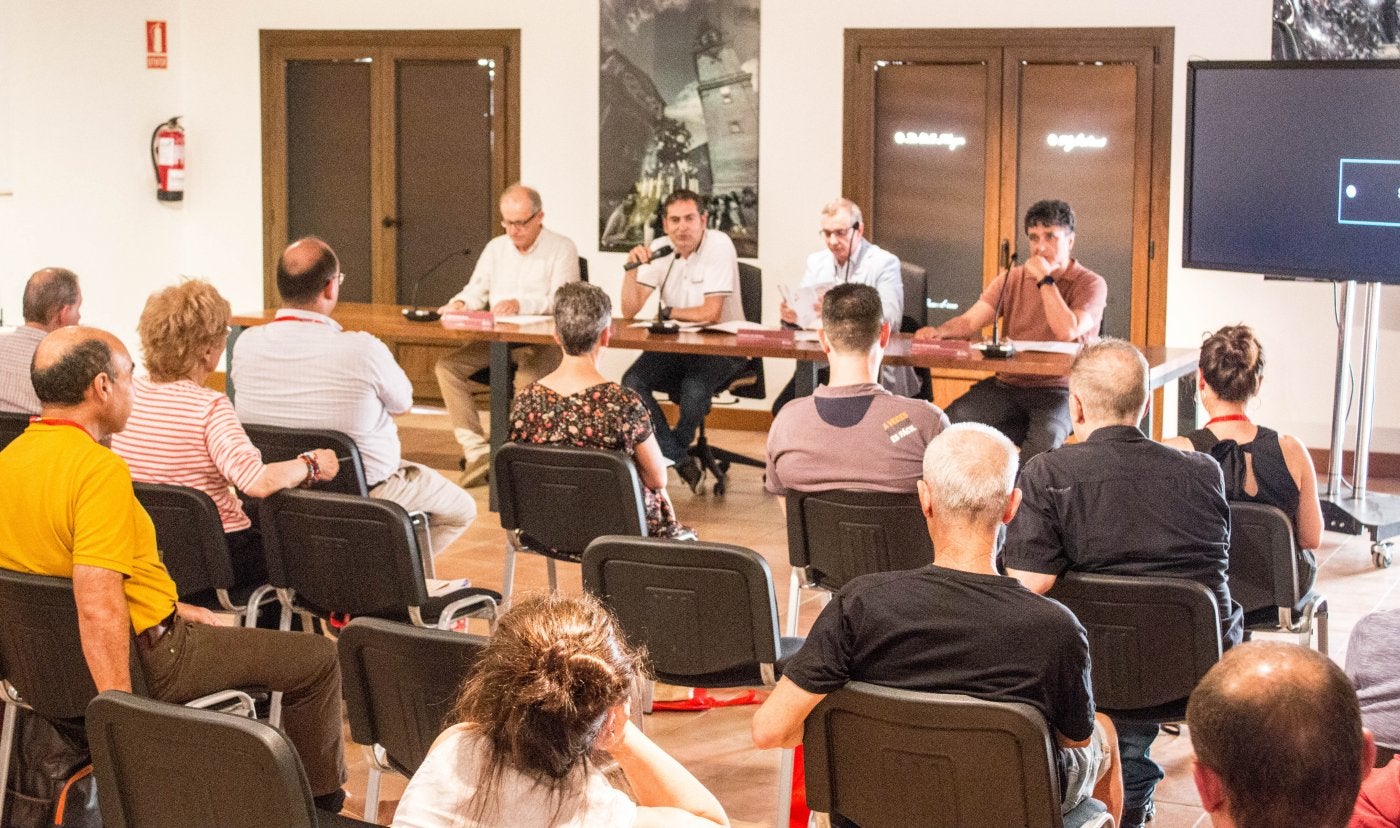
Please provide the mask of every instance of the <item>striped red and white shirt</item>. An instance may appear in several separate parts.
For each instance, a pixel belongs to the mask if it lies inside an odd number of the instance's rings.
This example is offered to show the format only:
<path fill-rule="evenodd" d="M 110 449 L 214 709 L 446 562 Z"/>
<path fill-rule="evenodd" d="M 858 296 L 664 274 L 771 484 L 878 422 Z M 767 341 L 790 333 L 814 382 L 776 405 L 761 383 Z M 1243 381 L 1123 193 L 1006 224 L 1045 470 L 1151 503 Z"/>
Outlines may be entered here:
<path fill-rule="evenodd" d="M 208 494 L 217 506 L 225 533 L 247 529 L 251 524 L 231 486 L 245 491 L 256 482 L 264 466 L 260 453 L 246 435 L 227 396 L 187 380 L 157 384 L 148 377 L 135 378 L 132 411 L 125 430 L 112 437 L 111 448 L 125 460 L 135 481 L 179 485 L 197 489 Z"/>

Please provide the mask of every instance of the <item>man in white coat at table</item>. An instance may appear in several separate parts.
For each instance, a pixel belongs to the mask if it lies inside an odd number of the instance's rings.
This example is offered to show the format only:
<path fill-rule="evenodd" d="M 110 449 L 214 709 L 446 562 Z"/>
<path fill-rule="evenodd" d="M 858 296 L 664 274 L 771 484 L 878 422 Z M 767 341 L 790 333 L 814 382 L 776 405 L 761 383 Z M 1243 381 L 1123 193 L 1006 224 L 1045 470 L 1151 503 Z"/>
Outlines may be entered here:
<path fill-rule="evenodd" d="M 535 189 L 517 183 L 503 190 L 499 203 L 504 234 L 495 237 L 484 247 L 467 286 L 438 311 L 488 309 L 499 315 L 545 315 L 553 313 L 553 297 L 559 286 L 581 279 L 576 245 L 568 238 L 543 227 L 544 213 L 540 195 Z M 460 484 L 471 487 L 485 481 L 490 462 L 490 446 L 478 413 L 474 394 L 487 388 L 469 379 L 489 364 L 490 344 L 485 342 L 471 342 L 436 361 L 435 374 L 452 423 L 454 435 L 463 450 L 464 464 Z M 513 345 L 509 351 L 516 370 L 516 387 L 522 387 L 556 369 L 562 356 L 557 345 Z"/>
<path fill-rule="evenodd" d="M 639 244 L 628 253 L 628 264 L 641 264 L 625 272 L 621 296 L 622 315 L 629 320 L 637 315 L 653 292 L 659 292 L 659 316 L 679 322 L 710 324 L 744 319 L 740 304 L 737 253 L 727 234 L 709 228 L 698 194 L 682 189 L 673 192 L 663 201 L 663 222 L 667 235 L 655 240 L 650 247 Z M 711 406 L 712 394 L 744 365 L 744 358 L 645 351 L 625 373 L 621 384 L 637 391 L 647 406 L 662 453 L 675 464 L 679 476 L 694 490 L 703 475 L 697 460 L 689 455 L 690 443 Z M 654 397 L 657 391 L 668 393 L 679 409 L 679 418 L 673 429 L 668 423 Z"/>

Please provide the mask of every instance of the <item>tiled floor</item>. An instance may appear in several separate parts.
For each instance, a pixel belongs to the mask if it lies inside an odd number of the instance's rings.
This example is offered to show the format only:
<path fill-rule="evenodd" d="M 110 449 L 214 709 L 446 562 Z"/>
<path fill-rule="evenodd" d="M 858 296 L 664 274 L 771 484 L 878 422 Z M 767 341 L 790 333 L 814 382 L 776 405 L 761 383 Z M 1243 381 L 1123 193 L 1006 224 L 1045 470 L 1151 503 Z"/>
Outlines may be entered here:
<path fill-rule="evenodd" d="M 748 733 L 753 707 L 734 707 L 698 713 L 657 713 L 648 718 L 647 728 L 657 741 L 686 765 L 719 797 L 736 826 L 773 825 L 778 754 L 753 750 Z M 696 528 L 703 539 L 744 545 L 764 555 L 772 568 L 780 616 L 785 615 L 789 581 L 784 520 L 777 500 L 763 491 L 760 470 L 735 466 L 725 497 L 691 493 L 674 478 L 670 491 L 681 519 Z M 1347 639 L 1356 620 L 1374 610 L 1400 607 L 1400 567 L 1384 570 L 1373 569 L 1367 539 L 1326 533 L 1319 555 L 1319 589 L 1330 598 L 1330 655 L 1343 663 Z M 439 577 L 469 577 L 481 585 L 500 586 L 503 559 L 503 534 L 496 516 L 486 509 L 486 488 L 473 489 L 482 513 L 468 533 L 438 558 Z M 1191 780 L 1189 734 L 1160 737 L 1153 750 L 1168 776 L 1158 789 L 1155 828 L 1181 828 L 1208 825 Z M 406 456 L 444 470 L 455 470 L 456 448 L 442 414 L 417 412 L 399 420 Z M 754 456 L 762 456 L 764 434 L 714 431 L 713 442 Z M 517 567 L 517 590 L 543 589 L 546 585 L 544 560 L 526 555 Z M 361 748 L 347 743 L 347 757 L 351 762 L 352 809 L 361 804 L 366 772 Z M 380 822 L 387 824 L 405 782 L 389 775 L 383 782 Z M 577 567 L 561 566 L 561 589 L 581 591 Z M 815 598 L 808 598 L 801 611 L 804 632 L 820 607 Z"/>

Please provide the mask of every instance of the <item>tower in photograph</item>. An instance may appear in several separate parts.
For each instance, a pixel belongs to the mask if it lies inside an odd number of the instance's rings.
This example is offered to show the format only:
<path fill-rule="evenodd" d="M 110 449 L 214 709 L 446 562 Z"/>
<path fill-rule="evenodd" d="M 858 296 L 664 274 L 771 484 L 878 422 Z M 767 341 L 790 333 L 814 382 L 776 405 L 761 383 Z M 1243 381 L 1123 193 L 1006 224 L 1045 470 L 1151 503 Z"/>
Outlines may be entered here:
<path fill-rule="evenodd" d="M 758 117 L 757 94 L 751 73 L 743 69 L 734 48 L 715 24 L 706 20 L 698 28 L 694 53 L 699 95 L 706 126 L 709 161 L 713 182 L 712 194 L 741 193 L 745 187 L 755 187 L 758 181 Z"/>

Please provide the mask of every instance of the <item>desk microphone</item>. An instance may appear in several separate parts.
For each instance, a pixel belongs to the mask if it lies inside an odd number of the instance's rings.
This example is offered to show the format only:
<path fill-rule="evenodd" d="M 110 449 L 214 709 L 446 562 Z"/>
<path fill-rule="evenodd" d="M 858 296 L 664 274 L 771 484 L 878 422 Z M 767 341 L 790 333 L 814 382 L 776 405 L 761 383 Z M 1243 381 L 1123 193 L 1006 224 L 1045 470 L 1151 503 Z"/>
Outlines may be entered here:
<path fill-rule="evenodd" d="M 471 253 L 471 249 L 467 247 L 462 249 L 449 252 L 434 264 L 415 281 L 411 297 L 412 308 L 404 307 L 402 313 L 406 320 L 416 322 L 433 322 L 441 319 L 441 315 L 437 310 L 420 308 L 417 303 L 417 298 L 422 282 L 444 265 L 448 261 L 457 256 L 466 256 Z"/>
<path fill-rule="evenodd" d="M 657 289 L 658 304 L 655 317 L 652 323 L 648 328 L 649 332 L 657 334 L 674 334 L 679 332 L 680 327 L 678 323 L 669 320 L 669 310 L 665 307 L 663 295 L 664 287 L 674 266 L 676 260 L 672 259 Z M 664 246 L 656 251 L 662 255 L 669 255 L 673 250 L 668 246 Z"/>
<path fill-rule="evenodd" d="M 984 358 L 993 359 L 1008 359 L 1015 353 L 1014 345 L 1009 341 L 1003 342 L 1001 338 L 1001 324 L 1004 299 L 1010 280 L 1010 273 L 1017 261 L 1017 254 L 1009 252 L 1009 243 L 1003 242 L 1003 255 L 1006 266 L 1003 276 L 1003 285 L 998 298 L 994 319 L 992 341 L 982 343 L 981 351 Z"/>
<path fill-rule="evenodd" d="M 650 261 L 669 255 L 673 253 L 673 248 L 669 245 L 665 245 L 652 252 Z M 637 262 L 629 262 L 624 265 L 624 272 L 632 271 L 649 262 L 635 261 Z"/>

